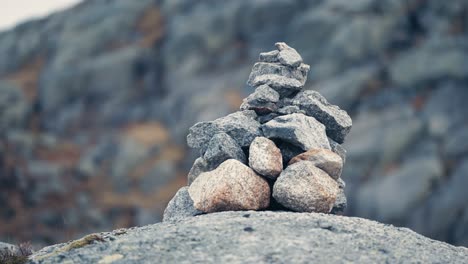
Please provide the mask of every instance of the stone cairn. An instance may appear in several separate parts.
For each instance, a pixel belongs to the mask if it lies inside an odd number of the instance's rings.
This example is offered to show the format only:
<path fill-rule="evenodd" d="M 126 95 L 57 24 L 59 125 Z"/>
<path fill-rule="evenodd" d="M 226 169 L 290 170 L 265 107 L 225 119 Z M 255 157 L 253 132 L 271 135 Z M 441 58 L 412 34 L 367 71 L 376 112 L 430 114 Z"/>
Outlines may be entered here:
<path fill-rule="evenodd" d="M 239 111 L 212 121 L 198 123 L 190 128 L 187 138 L 188 146 L 200 150 L 200 157 L 196 159 L 188 176 L 189 185 L 180 189 L 169 203 L 164 213 L 164 221 L 174 220 L 205 213 L 234 210 L 290 210 L 300 212 L 338 213 L 343 211 L 346 206 L 346 198 L 344 192 L 345 183 L 340 177 L 345 159 L 346 151 L 341 146 L 352 125 L 352 121 L 349 115 L 338 107 L 330 104 L 316 91 L 303 89 L 310 66 L 304 63 L 297 51 L 284 43 L 275 43 L 277 50 L 261 53 L 250 74 L 247 84 L 255 88 L 254 92 L 244 99 Z"/>

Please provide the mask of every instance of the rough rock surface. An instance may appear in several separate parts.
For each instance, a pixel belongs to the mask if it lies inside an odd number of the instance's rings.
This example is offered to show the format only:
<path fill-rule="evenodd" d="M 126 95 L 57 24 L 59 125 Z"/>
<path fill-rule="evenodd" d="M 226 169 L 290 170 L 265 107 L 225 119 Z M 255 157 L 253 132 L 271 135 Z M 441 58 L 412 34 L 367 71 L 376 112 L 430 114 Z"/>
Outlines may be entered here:
<path fill-rule="evenodd" d="M 100 234 L 102 241 L 95 241 L 85 246 L 65 251 L 60 251 L 71 243 L 49 246 L 35 253 L 29 263 L 33 264 L 84 263 L 98 263 L 108 259 L 116 259 L 113 263 L 242 263 L 345 263 L 468 263 L 468 248 L 456 247 L 424 237 L 406 228 L 399 228 L 356 217 L 347 217 L 314 213 L 272 212 L 248 212 L 225 212 L 198 216 L 178 223 L 163 223 Z"/>
<path fill-rule="evenodd" d="M 195 208 L 206 213 L 231 210 L 258 210 L 268 207 L 270 200 L 270 188 L 267 181 L 247 166 L 236 160 L 231 159 L 224 162 L 216 169 L 212 171 L 200 174 L 190 186 L 189 191 L 190 196 L 194 202 Z"/>
<path fill-rule="evenodd" d="M 208 144 L 206 151 L 203 156 L 204 160 L 208 163 L 208 167 L 214 169 L 227 159 L 235 159 L 243 163 L 247 162 L 245 155 L 241 148 L 230 136 L 225 133 L 218 133 L 212 137 Z"/>
<path fill-rule="evenodd" d="M 276 146 L 274 142 L 264 137 L 257 137 L 250 146 L 249 151 L 249 166 L 255 171 L 259 174 L 268 178 L 272 179 L 276 179 L 281 172 L 283 168 L 283 162 L 281 153 L 280 149 Z"/>
<path fill-rule="evenodd" d="M 187 177 L 188 182 L 189 186 L 201 173 L 209 171 L 210 169 L 207 162 L 201 157 L 198 157 L 194 162 L 191 169 L 190 170 Z"/>
<path fill-rule="evenodd" d="M 311 90 L 307 90 L 298 93 L 292 100 L 293 105 L 296 105 L 306 112 L 306 114 L 315 118 L 320 122 L 324 124 L 327 129 L 327 134 L 330 138 L 339 143 L 343 143 L 352 126 L 352 121 L 350 116 L 343 110 L 342 110 L 337 106 L 329 104 L 325 98 L 316 91 Z"/>
<path fill-rule="evenodd" d="M 199 215 L 203 213 L 195 208 L 192 200 L 188 192 L 188 187 L 182 187 L 175 195 L 168 204 L 164 212 L 163 221 L 176 221 L 184 219 L 188 217 Z"/>
<path fill-rule="evenodd" d="M 279 101 L 280 95 L 273 89 L 267 85 L 262 85 L 257 87 L 254 93 L 253 93 L 243 100 L 243 102 L 239 109 L 244 110 L 255 110 L 257 114 L 265 114 L 276 111 L 277 107 L 276 103 Z"/>
<path fill-rule="evenodd" d="M 325 126 L 312 117 L 307 116 L 303 114 L 298 114 L 296 113 L 277 117 L 261 126 L 262 131 L 265 136 L 272 139 L 280 139 L 302 148 L 305 151 L 318 148 L 331 149 L 325 131 Z"/>
<path fill-rule="evenodd" d="M 298 67 L 303 62 L 302 58 L 298 52 L 293 48 L 289 47 L 286 43 L 282 42 L 279 42 L 275 44 L 275 45 L 279 51 L 278 58 L 279 62 L 284 65 L 294 67 Z"/>
<path fill-rule="evenodd" d="M 338 191 L 338 184 L 326 173 L 322 170 L 315 167 L 313 163 L 308 161 L 301 161 L 287 167 L 279 176 L 273 187 L 273 198 L 279 203 L 289 209 L 301 212 L 318 212 L 329 213 L 333 207 L 337 197 Z"/>
<path fill-rule="evenodd" d="M 337 180 L 341 175 L 342 170 L 343 166 L 343 161 L 341 157 L 330 150 L 326 149 L 313 149 L 306 152 L 300 154 L 294 157 L 289 161 L 289 165 L 302 161 L 306 160 L 312 162 L 317 168 L 321 169 L 334 179 Z"/>
<path fill-rule="evenodd" d="M 189 133 L 187 137 L 187 142 L 190 147 L 200 149 L 202 154 L 204 154 L 207 146 L 212 137 L 217 133 L 224 132 L 233 138 L 242 147 L 249 146 L 255 137 L 260 136 L 260 129 L 259 131 L 260 124 L 255 119 L 257 116 L 254 111 L 250 110 L 235 112 L 224 117 L 216 119 L 215 121 L 204 122 L 200 122 L 196 124 L 189 129 Z"/>

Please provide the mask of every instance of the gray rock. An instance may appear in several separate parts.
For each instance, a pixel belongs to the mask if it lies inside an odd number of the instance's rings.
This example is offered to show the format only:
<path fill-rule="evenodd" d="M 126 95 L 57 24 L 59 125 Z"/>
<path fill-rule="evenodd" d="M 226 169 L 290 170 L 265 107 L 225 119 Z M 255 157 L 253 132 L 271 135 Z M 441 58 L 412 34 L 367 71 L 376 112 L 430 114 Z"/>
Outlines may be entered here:
<path fill-rule="evenodd" d="M 191 185 L 191 184 L 201 173 L 206 172 L 212 169 L 205 160 L 201 157 L 200 157 L 196 159 L 191 168 L 188 174 L 188 184 Z"/>
<path fill-rule="evenodd" d="M 298 68 L 293 68 L 289 67 L 276 63 L 257 62 L 259 63 L 255 63 L 250 74 L 247 84 L 253 87 L 256 87 L 263 84 L 267 84 L 278 92 L 282 96 L 288 95 L 294 92 L 299 90 L 303 87 L 305 83 L 307 78 L 307 74 L 309 70 L 309 66 L 303 64 Z"/>
<path fill-rule="evenodd" d="M 279 62 L 278 56 L 279 52 L 278 50 L 272 50 L 274 51 L 260 53 L 259 57 L 259 61 L 264 62 L 276 63 Z"/>
<path fill-rule="evenodd" d="M 295 163 L 302 161 L 309 161 L 313 163 L 317 168 L 321 169 L 327 173 L 331 177 L 335 180 L 338 180 L 341 175 L 342 170 L 343 166 L 343 161 L 341 157 L 330 150 L 324 149 L 311 149 L 292 158 L 288 164 L 288 166 Z"/>
<path fill-rule="evenodd" d="M 280 175 L 274 184 L 273 189 L 273 198 L 279 203 L 289 209 L 300 212 L 316 212 L 329 213 L 335 203 L 338 192 L 338 184 L 326 173 L 322 170 L 317 168 L 312 162 L 306 161 L 302 161 L 288 166 Z"/>
<path fill-rule="evenodd" d="M 242 104 L 240 107 L 241 110 L 254 110 L 258 114 L 267 114 L 273 112 L 277 109 L 277 102 L 279 101 L 280 95 L 273 89 L 267 85 L 262 85 L 257 87 L 254 93 L 250 94 L 248 97 L 244 99 Z"/>
<path fill-rule="evenodd" d="M 305 151 L 318 148 L 331 149 L 325 132 L 325 126 L 317 121 L 315 118 L 300 114 L 292 114 L 277 117 L 261 126 L 264 135 L 269 138 L 279 139 L 288 142 L 301 148 Z"/>
<path fill-rule="evenodd" d="M 302 110 L 306 111 L 306 114 L 315 118 L 320 122 L 325 125 L 328 136 L 338 143 L 343 143 L 352 126 L 352 121 L 349 115 L 343 110 L 336 106 L 329 104 L 325 98 L 315 91 L 308 90 L 298 93 L 292 100 L 293 105 L 299 106 Z"/>
<path fill-rule="evenodd" d="M 190 147 L 200 149 L 201 153 L 204 154 L 207 146 L 212 137 L 217 133 L 224 132 L 230 136 L 242 147 L 249 146 L 255 137 L 260 136 L 260 124 L 254 119 L 258 117 L 253 110 L 247 110 L 245 111 L 241 111 L 230 114 L 224 117 L 219 118 L 214 121 L 204 122 L 200 122 L 196 124 L 189 129 L 189 133 L 187 137 L 187 142 Z"/>
<path fill-rule="evenodd" d="M 200 174 L 190 186 L 188 190 L 191 198 L 193 199 L 195 208 L 206 213 L 234 210 L 257 210 L 267 208 L 270 202 L 270 188 L 267 181 L 256 173 L 250 168 L 237 160 L 231 159 L 224 162 L 216 169 L 212 171 Z"/>
<path fill-rule="evenodd" d="M 329 142 L 330 144 L 331 150 L 337 154 L 342 158 L 343 162 L 343 165 L 346 161 L 346 154 L 347 152 L 345 148 L 340 144 L 329 138 Z"/>
<path fill-rule="evenodd" d="M 249 151 L 249 166 L 255 171 L 259 174 L 266 177 L 270 179 L 276 179 L 281 172 L 283 168 L 282 158 L 280 150 L 275 144 L 274 142 L 264 137 L 257 137 L 250 146 Z"/>
<path fill-rule="evenodd" d="M 277 57 L 280 63 L 284 65 L 293 67 L 297 67 L 301 64 L 303 60 L 299 53 L 294 49 L 288 46 L 285 42 L 279 42 L 275 44 L 275 45 L 279 51 L 279 53 Z"/>
<path fill-rule="evenodd" d="M 279 116 L 279 114 L 275 113 L 268 113 L 270 114 L 262 115 L 258 116 L 257 121 L 261 124 L 262 124 L 266 123 Z"/>
<path fill-rule="evenodd" d="M 213 169 L 219 166 L 223 162 L 229 159 L 235 159 L 245 164 L 247 163 L 246 157 L 243 151 L 239 145 L 230 136 L 225 133 L 219 133 L 214 135 L 208 144 L 207 149 L 203 157 L 203 159 L 208 163 L 208 168 Z"/>
<path fill-rule="evenodd" d="M 360 218 L 311 213 L 273 212 L 226 212 L 197 216 L 178 223 L 163 223 L 100 234 L 104 241 L 95 241 L 87 246 L 59 253 L 61 249 L 73 242 L 46 247 L 33 254 L 29 264 L 48 263 L 52 264 L 70 262 L 81 263 L 97 263 L 109 259 L 118 259 L 115 263 L 203 263 L 242 263 L 246 262 L 259 263 L 340 263 L 346 262 L 357 263 L 396 263 L 400 262 L 411 263 L 445 263 L 449 261 L 453 263 L 468 263 L 468 249 L 461 247 L 455 247 L 445 243 L 432 240 L 418 234 L 406 228 L 400 228 Z"/>
<path fill-rule="evenodd" d="M 283 160 L 283 164 L 284 166 L 287 165 L 292 158 L 304 152 L 301 148 L 287 142 L 280 140 L 275 140 L 277 145 L 281 152 Z"/>
<path fill-rule="evenodd" d="M 276 111 L 278 114 L 282 115 L 286 115 L 295 113 L 299 113 L 306 114 L 306 112 L 302 110 L 297 106 L 293 106 L 289 105 L 290 106 L 286 106 L 282 107 Z"/>
<path fill-rule="evenodd" d="M 192 200 L 188 192 L 188 187 L 181 187 L 177 192 L 168 204 L 164 212 L 163 219 L 164 222 L 171 221 L 179 221 L 184 219 L 188 217 L 199 215 L 203 213 L 195 208 Z"/>
<path fill-rule="evenodd" d="M 347 199 L 343 188 L 339 188 L 339 191 L 338 191 L 336 200 L 330 213 L 334 214 L 338 214 L 343 213 L 347 206 Z"/>

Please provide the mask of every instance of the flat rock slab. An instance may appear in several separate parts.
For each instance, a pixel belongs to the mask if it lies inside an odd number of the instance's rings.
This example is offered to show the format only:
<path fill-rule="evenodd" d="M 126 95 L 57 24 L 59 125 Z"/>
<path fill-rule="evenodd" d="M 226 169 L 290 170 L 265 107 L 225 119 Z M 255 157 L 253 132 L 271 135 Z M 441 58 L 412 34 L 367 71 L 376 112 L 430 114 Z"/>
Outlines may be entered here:
<path fill-rule="evenodd" d="M 307 116 L 303 114 L 296 113 L 294 114 L 286 115 L 277 117 L 261 126 L 264 135 L 268 138 L 280 139 L 299 147 L 305 151 L 312 149 L 324 148 L 325 149 L 330 149 L 329 142 L 325 130 L 325 126 L 312 117 Z"/>
<path fill-rule="evenodd" d="M 242 212 L 224 212 L 198 216 L 176 223 L 162 223 L 108 233 L 102 233 L 103 242 L 97 241 L 83 247 L 59 253 L 52 253 L 68 244 L 53 245 L 36 252 L 29 263 L 41 264 L 70 263 L 101 263 L 108 259 L 116 259 L 112 264 L 136 263 L 299 263 L 468 263 L 468 248 L 456 247 L 424 237 L 406 228 L 399 228 L 360 218 L 313 213 L 265 212 L 244 211 Z"/>

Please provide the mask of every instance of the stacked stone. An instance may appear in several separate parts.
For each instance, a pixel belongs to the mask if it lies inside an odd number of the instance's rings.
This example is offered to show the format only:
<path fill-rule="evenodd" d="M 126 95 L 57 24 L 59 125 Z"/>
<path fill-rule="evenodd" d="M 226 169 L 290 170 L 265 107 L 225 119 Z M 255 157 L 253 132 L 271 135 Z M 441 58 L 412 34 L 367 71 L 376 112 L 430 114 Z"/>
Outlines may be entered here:
<path fill-rule="evenodd" d="M 346 203 L 344 192 L 345 183 L 340 177 L 345 159 L 346 152 L 341 146 L 352 125 L 352 120 L 346 112 L 338 107 L 330 104 L 317 91 L 303 90 L 310 67 L 304 63 L 298 52 L 284 43 L 276 43 L 276 50 L 260 54 L 259 61 L 254 65 L 247 84 L 256 90 L 244 100 L 239 111 L 212 121 L 198 123 L 190 128 L 187 138 L 188 145 L 199 150 L 201 156 L 196 159 L 188 176 L 189 186 L 181 188 L 169 203 L 164 215 L 164 220 L 175 220 L 199 214 L 233 210 L 290 210 L 300 212 L 309 212 L 336 213 L 344 210 Z"/>

